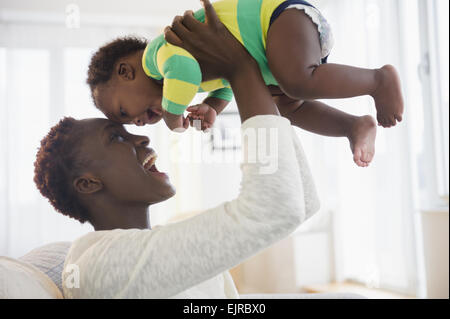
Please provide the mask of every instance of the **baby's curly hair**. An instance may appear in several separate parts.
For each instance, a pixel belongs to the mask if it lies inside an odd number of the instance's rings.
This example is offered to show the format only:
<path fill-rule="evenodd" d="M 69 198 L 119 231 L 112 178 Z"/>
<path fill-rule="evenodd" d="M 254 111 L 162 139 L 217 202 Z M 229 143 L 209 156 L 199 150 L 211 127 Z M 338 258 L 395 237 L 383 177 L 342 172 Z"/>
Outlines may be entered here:
<path fill-rule="evenodd" d="M 76 120 L 70 117 L 64 117 L 58 124 L 51 128 L 50 132 L 43 138 L 34 163 L 35 171 L 34 181 L 42 195 L 47 198 L 53 207 L 59 212 L 83 223 L 87 221 L 87 211 L 78 200 L 72 186 L 73 179 L 79 170 L 87 164 L 80 157 L 77 143 L 80 139 L 75 129 Z"/>
<path fill-rule="evenodd" d="M 91 92 L 100 84 L 108 82 L 112 75 L 115 64 L 120 59 L 140 50 L 144 50 L 148 43 L 146 39 L 133 36 L 127 36 L 118 38 L 106 44 L 98 49 L 92 56 L 88 70 L 87 83 L 90 86 Z"/>

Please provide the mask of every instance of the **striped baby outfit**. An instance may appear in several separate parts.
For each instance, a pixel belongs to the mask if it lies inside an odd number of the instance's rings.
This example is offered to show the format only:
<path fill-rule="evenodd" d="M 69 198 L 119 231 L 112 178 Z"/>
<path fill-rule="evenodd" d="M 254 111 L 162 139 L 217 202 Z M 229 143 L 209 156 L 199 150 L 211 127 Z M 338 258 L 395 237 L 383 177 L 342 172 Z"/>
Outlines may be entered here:
<path fill-rule="evenodd" d="M 230 101 L 233 96 L 230 85 L 225 79 L 219 79 L 202 82 L 202 76 L 200 67 L 197 61 L 188 51 L 165 42 L 164 35 L 160 35 L 148 44 L 142 58 L 142 65 L 145 72 L 148 76 L 157 80 L 163 80 L 163 95 L 162 106 L 164 110 L 177 115 L 182 114 L 198 92 L 210 92 L 208 96 Z M 248 51 L 257 62 L 266 85 L 279 85 L 270 70 L 266 56 L 266 43 L 267 35 L 270 25 L 280 13 L 280 8 L 285 9 L 287 4 L 294 3 L 299 3 L 319 13 L 313 6 L 304 1 L 266 0 L 222 0 L 212 4 L 215 9 L 220 20 L 232 34 Z M 194 13 L 194 17 L 201 22 L 205 21 L 204 8 Z M 305 13 L 310 14 L 305 9 Z"/>

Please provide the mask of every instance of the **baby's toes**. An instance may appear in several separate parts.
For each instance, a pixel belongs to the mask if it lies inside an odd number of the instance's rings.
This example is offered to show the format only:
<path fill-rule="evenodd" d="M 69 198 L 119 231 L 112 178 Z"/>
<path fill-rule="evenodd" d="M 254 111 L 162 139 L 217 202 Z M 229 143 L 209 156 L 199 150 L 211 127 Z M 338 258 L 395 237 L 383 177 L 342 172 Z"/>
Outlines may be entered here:
<path fill-rule="evenodd" d="M 354 161 L 357 165 L 362 167 L 364 164 L 362 160 L 362 153 L 360 148 L 355 148 L 353 158 Z"/>
<path fill-rule="evenodd" d="M 354 161 L 357 166 L 362 167 L 363 167 L 364 163 L 359 159 L 355 159 L 354 157 Z"/>
<path fill-rule="evenodd" d="M 364 162 L 360 160 L 355 163 L 360 167 L 367 167 L 367 163 Z"/>
<path fill-rule="evenodd" d="M 362 157 L 362 161 L 368 165 L 369 164 L 370 164 L 373 159 L 374 156 L 373 153 L 369 152 L 365 152 Z"/>
<path fill-rule="evenodd" d="M 389 120 L 384 117 L 381 117 L 380 124 L 383 128 L 388 128 L 390 127 Z"/>
<path fill-rule="evenodd" d="M 378 126 L 384 126 L 385 119 L 384 118 L 384 117 L 379 114 L 377 114 L 377 118 Z"/>
<path fill-rule="evenodd" d="M 390 126 L 390 127 L 395 126 L 396 126 L 397 123 L 396 122 L 395 116 L 393 114 L 391 117 L 390 115 L 388 122 Z"/>

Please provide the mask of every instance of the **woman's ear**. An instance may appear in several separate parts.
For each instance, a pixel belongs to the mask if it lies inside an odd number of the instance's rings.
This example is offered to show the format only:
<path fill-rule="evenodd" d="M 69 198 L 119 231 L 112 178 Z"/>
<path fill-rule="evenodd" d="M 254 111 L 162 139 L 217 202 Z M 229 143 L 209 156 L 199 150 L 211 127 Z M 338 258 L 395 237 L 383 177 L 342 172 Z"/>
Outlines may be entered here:
<path fill-rule="evenodd" d="M 119 63 L 117 72 L 119 77 L 120 78 L 128 81 L 130 80 L 134 80 L 135 76 L 135 70 L 132 65 L 126 62 L 123 62 Z"/>
<path fill-rule="evenodd" d="M 86 174 L 85 175 L 78 177 L 74 180 L 73 185 L 76 191 L 82 194 L 91 194 L 99 191 L 104 188 L 103 187 L 101 180 L 93 176 Z"/>

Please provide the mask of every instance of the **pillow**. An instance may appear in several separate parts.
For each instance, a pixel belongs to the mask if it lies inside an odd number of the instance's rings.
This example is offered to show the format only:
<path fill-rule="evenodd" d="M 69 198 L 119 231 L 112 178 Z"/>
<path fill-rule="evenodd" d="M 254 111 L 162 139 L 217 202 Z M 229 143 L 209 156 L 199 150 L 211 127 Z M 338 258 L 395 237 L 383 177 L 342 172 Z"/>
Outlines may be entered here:
<path fill-rule="evenodd" d="M 35 249 L 31 251 L 25 255 L 19 258 L 19 260 L 27 263 L 32 265 L 48 276 L 62 292 L 62 273 L 64 265 L 65 258 L 69 249 L 71 245 L 71 242 L 55 242 Z"/>
<path fill-rule="evenodd" d="M 9 257 L 0 257 L 0 299 L 63 299 L 62 295 L 60 291 L 48 276 L 44 274 L 39 270 L 31 265 Z"/>

